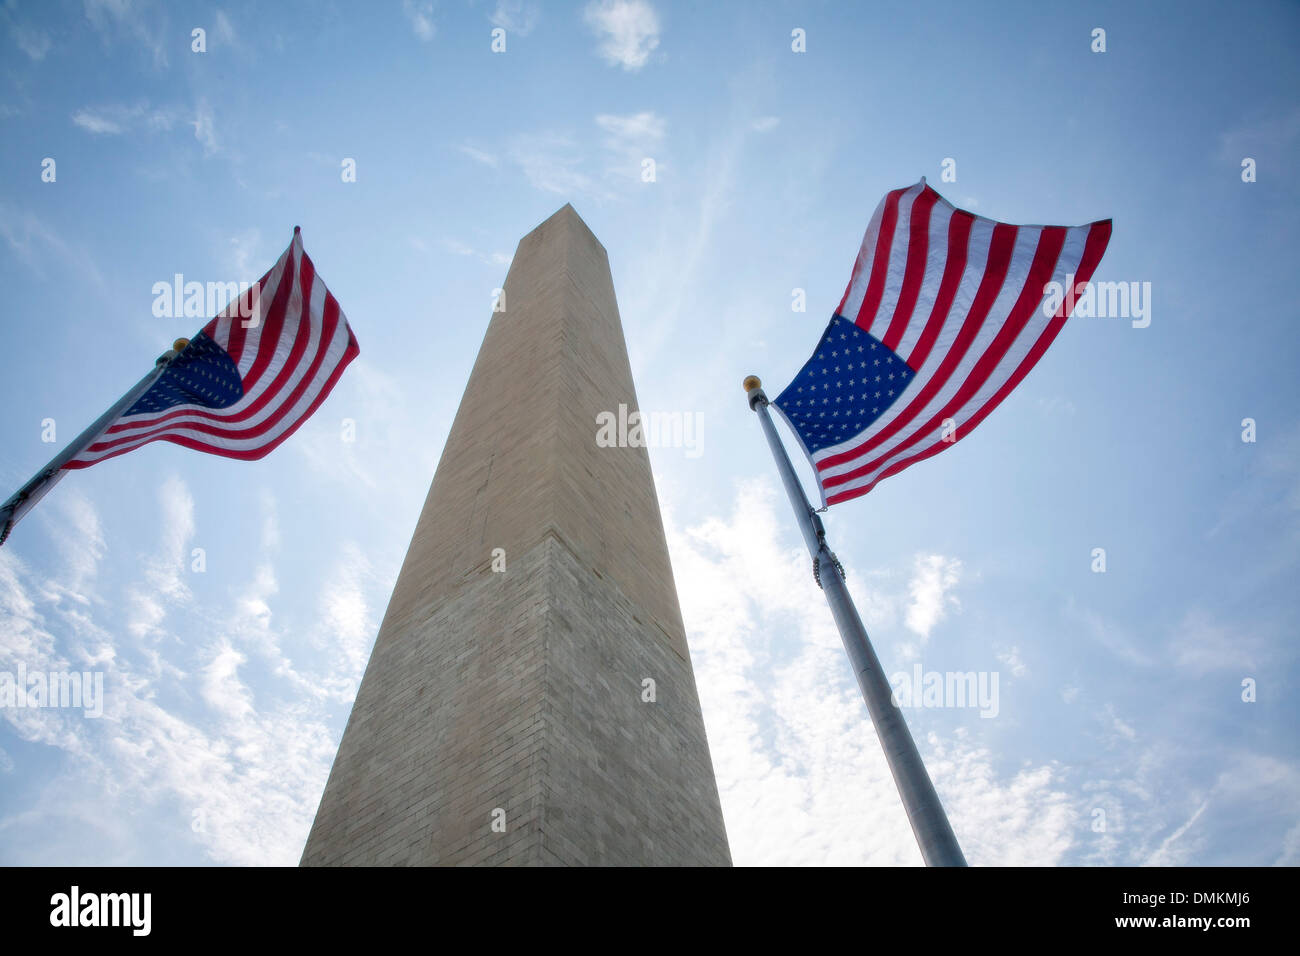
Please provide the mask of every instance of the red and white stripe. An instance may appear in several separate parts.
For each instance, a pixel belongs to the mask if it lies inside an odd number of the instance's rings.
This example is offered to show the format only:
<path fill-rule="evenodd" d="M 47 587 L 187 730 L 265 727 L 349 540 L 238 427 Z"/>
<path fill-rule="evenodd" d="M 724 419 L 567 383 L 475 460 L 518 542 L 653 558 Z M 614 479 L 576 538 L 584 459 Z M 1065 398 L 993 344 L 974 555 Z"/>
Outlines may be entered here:
<path fill-rule="evenodd" d="M 1074 303 L 1070 295 L 1050 317 L 1043 311 L 1047 283 L 1089 282 L 1110 237 L 1110 219 L 1076 227 L 1008 225 L 956 209 L 923 181 L 888 194 L 872 216 L 838 313 L 881 340 L 917 373 L 902 396 L 865 430 L 837 446 L 822 449 L 811 455 L 826 505 L 867 494 L 880 480 L 937 453 L 973 430 L 1028 373 L 1057 335 Z M 953 421 L 956 431 L 944 442 L 944 421 Z"/>
<path fill-rule="evenodd" d="M 205 326 L 203 331 L 231 356 L 243 380 L 244 396 L 230 407 L 215 409 L 193 404 L 178 405 L 159 412 L 120 417 L 65 467 L 83 468 L 157 440 L 165 440 L 205 452 L 245 460 L 261 459 L 286 439 L 320 406 L 359 349 L 345 316 L 304 252 L 300 234 L 297 229 L 291 242 L 276 264 L 262 279 Z M 255 325 L 248 317 L 251 308 L 258 319 Z"/>

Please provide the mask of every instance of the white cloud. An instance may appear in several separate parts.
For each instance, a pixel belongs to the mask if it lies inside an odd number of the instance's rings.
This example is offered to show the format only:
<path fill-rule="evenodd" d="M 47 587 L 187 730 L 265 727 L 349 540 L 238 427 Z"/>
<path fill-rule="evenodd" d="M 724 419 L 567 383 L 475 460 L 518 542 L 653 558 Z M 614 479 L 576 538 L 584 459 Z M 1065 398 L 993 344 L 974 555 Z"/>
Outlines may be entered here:
<path fill-rule="evenodd" d="M 1145 861 L 1145 865 L 1152 866 L 1174 866 L 1189 862 L 1184 854 L 1184 847 L 1174 846 L 1193 826 L 1209 807 L 1209 800 L 1201 803 L 1188 820 L 1180 826 L 1164 840 L 1154 853 Z"/>
<path fill-rule="evenodd" d="M 1245 675 L 1258 673 L 1262 643 L 1259 638 L 1240 628 L 1229 628 L 1217 623 L 1204 609 L 1196 608 L 1186 613 L 1179 627 L 1175 629 L 1169 641 L 1169 653 L 1179 668 L 1195 676 L 1201 676 L 1218 671 L 1229 671 Z"/>
<path fill-rule="evenodd" d="M 1118 657 L 1133 665 L 1147 667 L 1155 665 L 1156 661 L 1144 651 L 1140 645 L 1128 635 L 1127 631 L 1120 625 L 1103 617 L 1093 610 L 1079 607 L 1072 597 L 1066 604 L 1065 614 L 1068 619 L 1076 620 L 1082 623 L 1088 636 Z"/>
<path fill-rule="evenodd" d="M 1137 733 L 1132 727 L 1117 716 L 1112 716 L 1112 721 L 1111 726 L 1115 733 L 1127 740 L 1132 740 L 1136 739 Z"/>
<path fill-rule="evenodd" d="M 167 9 L 163 4 L 133 3 L 129 0 L 85 0 L 84 7 L 87 20 L 100 35 L 106 46 L 123 41 L 141 44 L 150 52 L 155 68 L 160 69 L 168 65 L 167 49 L 171 39 L 171 28 L 168 22 Z"/>
<path fill-rule="evenodd" d="M 245 718 L 255 712 L 249 691 L 239 680 L 238 669 L 247 659 L 226 640 L 221 640 L 212 658 L 202 672 L 201 696 L 210 706 L 227 718 L 234 719 Z"/>
<path fill-rule="evenodd" d="M 228 238 L 229 253 L 229 268 L 236 281 L 254 282 L 266 271 L 262 253 L 262 236 L 258 227 L 251 227 Z"/>
<path fill-rule="evenodd" d="M 402 430 L 413 424 L 406 417 L 392 415 L 392 410 L 408 401 L 398 380 L 369 361 L 364 353 L 351 364 L 330 400 L 329 407 L 336 410 L 328 415 L 316 415 L 303 425 L 290 445 L 306 458 L 315 475 L 355 488 L 357 484 L 374 491 L 389 485 L 393 475 L 412 466 L 409 451 L 413 436 Z M 354 441 L 343 441 L 340 421 L 349 417 L 355 424 Z"/>
<path fill-rule="evenodd" d="M 527 36 L 535 26 L 540 16 L 540 9 L 537 4 L 526 0 L 498 0 L 489 21 L 495 26 L 505 29 L 508 34 L 516 34 L 520 36 Z"/>
<path fill-rule="evenodd" d="M 214 124 L 214 115 L 210 106 L 205 102 L 201 102 L 196 106 L 194 117 L 190 122 L 195 132 L 195 138 L 203 147 L 205 155 L 211 155 L 219 149 Z"/>
<path fill-rule="evenodd" d="M 104 279 L 94 259 L 84 246 L 66 240 L 44 221 L 33 214 L 16 211 L 0 200 L 0 233 L 13 253 L 39 278 L 46 279 L 45 269 L 57 260 L 71 275 L 84 276 L 100 286 L 104 286 Z"/>
<path fill-rule="evenodd" d="M 1287 866 L 1291 867 L 1300 866 L 1300 822 L 1287 831 L 1283 839 L 1279 855 L 1273 862 L 1273 866 Z M 0 770 L 3 770 L 3 755 L 0 753 Z"/>
<path fill-rule="evenodd" d="M 496 169 L 499 165 L 499 159 L 496 155 L 467 144 L 463 144 L 458 147 L 459 151 L 479 163 Z"/>
<path fill-rule="evenodd" d="M 664 119 L 651 112 L 646 111 L 635 114 L 621 115 L 599 114 L 595 119 L 598 126 L 609 134 L 607 145 L 621 146 L 627 143 L 642 145 L 655 145 L 663 139 L 666 126 Z"/>
<path fill-rule="evenodd" d="M 324 675 L 298 675 L 283 658 L 263 664 L 265 642 L 280 637 L 270 627 L 274 572 L 264 563 L 232 611 L 227 607 L 195 607 L 187 617 L 186 641 L 162 643 L 150 656 L 118 629 L 110 636 L 118 652 L 99 657 L 106 690 L 104 720 L 88 720 L 69 708 L 3 708 L 0 717 L 20 739 L 54 748 L 69 756 L 29 807 L 0 820 L 8 862 L 48 862 L 52 854 L 68 863 L 134 861 L 144 845 L 161 854 L 199 851 L 216 863 L 238 865 L 296 864 L 336 748 L 327 725 L 328 708 L 349 700 L 339 689 L 356 687 L 372 622 L 366 601 L 353 593 L 356 580 L 371 586 L 359 549 L 350 545 L 344 552 L 361 577 L 344 572 L 330 582 L 329 627 L 305 629 L 314 646 L 308 660 L 327 663 Z M 0 670 L 13 671 L 20 660 L 30 671 L 68 670 L 105 635 L 81 607 L 59 597 L 94 580 L 98 562 L 33 571 L 6 549 L 0 552 Z M 180 481 L 169 481 L 161 491 L 163 523 L 158 559 L 166 564 L 188 540 L 193 501 Z M 45 512 L 57 533 L 70 536 L 95 524 L 82 509 Z M 91 593 L 87 604 L 93 610 L 113 607 Z M 83 836 L 51 844 L 48 833 Z M 48 835 L 38 842 L 24 836 L 34 830 Z M 0 757 L 0 773 L 12 761 Z"/>
<path fill-rule="evenodd" d="M 1073 402 L 1068 399 L 1058 396 L 1053 396 L 1049 398 L 1038 398 L 1037 403 L 1040 410 L 1049 417 L 1056 418 L 1075 414 L 1076 408 Z"/>
<path fill-rule="evenodd" d="M 1000 650 L 997 654 L 997 659 L 1006 666 L 1014 677 L 1022 677 L 1028 675 L 1028 669 L 1021 658 L 1019 648 L 1014 646 L 1009 648 Z"/>
<path fill-rule="evenodd" d="M 127 631 L 137 637 L 163 637 L 164 632 L 161 626 L 169 607 L 181 607 L 189 602 L 191 593 L 185 579 L 190 567 L 189 543 L 195 532 L 194 501 L 187 485 L 179 477 L 171 476 L 163 484 L 159 493 L 160 512 L 160 541 L 157 551 L 144 560 L 144 582 L 127 588 Z"/>
<path fill-rule="evenodd" d="M 343 547 L 338 561 L 321 593 L 320 601 L 321 635 L 320 645 L 337 648 L 342 654 L 342 666 L 336 669 L 335 677 L 350 685 L 344 700 L 351 700 L 356 691 L 351 681 L 365 670 L 368 650 L 376 632 L 376 621 L 366 598 L 366 586 L 372 574 L 370 563 L 356 543 L 348 542 Z"/>
<path fill-rule="evenodd" d="M 117 104 L 96 108 L 82 108 L 72 115 L 73 124 L 95 135 L 120 135 L 127 132 L 140 130 L 165 131 L 172 129 L 181 114 L 176 108 L 152 108 L 146 101 L 130 106 Z"/>
<path fill-rule="evenodd" d="M 263 550 L 268 552 L 276 550 L 280 543 L 280 536 L 277 501 L 269 489 L 262 488 L 259 495 L 259 503 L 262 517 L 261 546 Z"/>
<path fill-rule="evenodd" d="M 236 39 L 236 35 L 233 25 L 228 17 L 223 10 L 217 9 L 214 15 L 215 32 L 217 37 L 224 43 L 228 45 L 233 45 Z"/>
<path fill-rule="evenodd" d="M 533 187 L 571 199 L 579 195 L 596 195 L 607 198 L 610 194 L 598 186 L 595 180 L 580 169 L 586 153 L 570 136 L 555 131 L 517 135 L 512 141 L 508 155 Z"/>
<path fill-rule="evenodd" d="M 917 865 L 922 861 L 822 593 L 812 581 L 805 552 L 784 533 L 776 488 L 764 479 L 741 483 L 730 516 L 710 518 L 683 531 L 665 514 L 670 550 L 732 851 L 737 864 Z M 933 736 L 919 743 L 971 863 L 1055 865 L 1068 852 L 1075 823 L 1060 767 L 1030 766 L 1000 777 L 993 754 L 959 732 L 946 742 Z M 883 600 L 901 606 L 908 596 L 900 592 Z"/>
<path fill-rule="evenodd" d="M 477 259 L 485 264 L 494 265 L 506 264 L 510 262 L 510 257 L 501 252 L 485 253 L 461 241 L 449 239 L 444 239 L 439 242 L 445 250 L 453 254 Z M 417 248 L 424 247 L 420 250 L 427 252 L 428 248 L 418 238 L 413 240 L 413 244 L 418 243 Z"/>
<path fill-rule="evenodd" d="M 779 117 L 773 116 L 766 116 L 755 119 L 751 124 L 751 129 L 758 132 L 768 132 L 774 129 L 779 125 L 780 121 Z"/>
<path fill-rule="evenodd" d="M 53 537 L 66 570 L 66 576 L 60 581 L 52 581 L 47 584 L 47 591 L 84 606 L 90 604 L 94 580 L 106 547 L 102 526 L 97 512 L 89 500 L 79 489 L 62 487 L 54 498 L 62 520 L 53 529 Z"/>
<path fill-rule="evenodd" d="M 432 40 L 436 32 L 436 26 L 433 20 L 434 5 L 432 0 L 403 0 L 403 10 L 409 21 L 416 36 L 423 42 L 428 42 Z"/>
<path fill-rule="evenodd" d="M 83 109 L 72 115 L 72 120 L 74 124 L 94 134 L 101 134 L 116 135 L 125 131 L 123 126 L 115 121 Z"/>
<path fill-rule="evenodd" d="M 944 617 L 949 606 L 958 606 L 957 598 L 949 593 L 958 583 L 961 570 L 961 561 L 935 554 L 919 556 L 915 559 L 914 572 L 908 588 L 912 599 L 906 614 L 906 626 L 920 638 L 922 644 L 927 641 L 933 628 Z"/>
<path fill-rule="evenodd" d="M 657 174 L 665 169 L 662 155 L 658 155 L 665 136 L 666 121 L 650 110 L 637 113 L 625 115 L 600 114 L 595 117 L 595 122 L 605 135 L 603 144 L 608 157 L 607 177 L 640 180 L 642 161 L 646 158 L 655 158 Z"/>
<path fill-rule="evenodd" d="M 42 31 L 28 26 L 15 24 L 11 31 L 15 42 L 24 53 L 31 59 L 38 62 L 44 59 L 53 44 L 50 37 Z"/>
<path fill-rule="evenodd" d="M 597 0 L 586 7 L 583 17 L 599 38 L 598 53 L 609 63 L 630 71 L 640 70 L 647 63 L 650 55 L 659 45 L 660 24 L 654 8 L 644 0 Z"/>

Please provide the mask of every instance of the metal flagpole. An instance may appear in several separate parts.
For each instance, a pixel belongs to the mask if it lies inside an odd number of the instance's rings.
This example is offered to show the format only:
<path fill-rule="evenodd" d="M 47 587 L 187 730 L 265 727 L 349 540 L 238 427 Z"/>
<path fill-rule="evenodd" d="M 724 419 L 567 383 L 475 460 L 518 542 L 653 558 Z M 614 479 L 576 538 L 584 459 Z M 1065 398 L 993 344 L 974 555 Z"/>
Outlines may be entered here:
<path fill-rule="evenodd" d="M 0 507 L 0 547 L 4 544 L 16 524 L 65 474 L 63 466 L 87 447 L 120 415 L 134 404 L 163 373 L 180 352 L 188 345 L 188 340 L 181 338 L 174 342 L 172 348 L 157 359 L 154 368 L 25 484 Z"/>
<path fill-rule="evenodd" d="M 810 506 L 773 424 L 768 408 L 769 401 L 757 376 L 749 376 L 743 381 L 751 409 L 757 412 L 812 559 L 815 577 L 825 593 L 894 778 L 926 866 L 966 866 L 965 859 L 900 710 L 893 702 L 891 689 L 843 580 L 843 569 L 827 543 L 819 514 Z"/>

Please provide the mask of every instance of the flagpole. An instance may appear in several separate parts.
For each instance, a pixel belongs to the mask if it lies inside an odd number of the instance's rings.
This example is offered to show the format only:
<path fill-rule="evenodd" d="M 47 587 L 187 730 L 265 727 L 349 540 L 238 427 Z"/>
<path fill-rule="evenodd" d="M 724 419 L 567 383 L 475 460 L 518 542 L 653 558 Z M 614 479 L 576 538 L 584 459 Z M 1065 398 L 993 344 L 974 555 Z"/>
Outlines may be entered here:
<path fill-rule="evenodd" d="M 62 467 L 96 440 L 114 420 L 133 405 L 163 373 L 180 352 L 189 344 L 184 338 L 174 341 L 172 348 L 157 359 L 155 367 L 38 472 L 0 507 L 0 547 L 4 544 L 16 523 L 66 474 Z"/>
<path fill-rule="evenodd" d="M 827 543 L 819 514 L 810 506 L 770 417 L 768 401 L 757 376 L 748 376 L 744 382 L 750 407 L 757 413 L 814 564 L 814 574 L 825 594 L 840 633 L 926 866 L 967 866 L 966 861 L 899 708 L 893 702 L 892 691 L 843 580 L 843 569 Z"/>

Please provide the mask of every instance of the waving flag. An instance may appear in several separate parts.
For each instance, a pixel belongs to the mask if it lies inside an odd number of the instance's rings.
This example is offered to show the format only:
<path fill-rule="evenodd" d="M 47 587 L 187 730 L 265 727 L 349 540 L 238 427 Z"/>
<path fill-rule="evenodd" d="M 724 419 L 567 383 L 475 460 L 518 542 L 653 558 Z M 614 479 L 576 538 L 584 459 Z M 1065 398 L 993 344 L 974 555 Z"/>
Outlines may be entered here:
<path fill-rule="evenodd" d="M 954 208 L 922 179 L 917 185 L 888 193 L 869 222 L 847 289 L 813 356 L 773 403 L 797 435 L 815 470 L 824 506 L 867 494 L 879 481 L 937 453 L 969 434 L 1021 381 L 1055 338 L 1075 303 L 1070 288 L 1090 280 L 1112 233 L 1110 219 L 1076 227 L 1009 225 Z M 1055 309 L 1045 307 L 1048 283 L 1056 281 L 1069 292 Z"/>
<path fill-rule="evenodd" d="M 348 364 L 359 354 L 358 344 L 336 300 L 316 274 L 314 265 L 304 251 L 299 230 L 295 228 L 293 239 L 277 263 L 262 279 L 211 321 L 182 350 L 150 388 L 91 444 L 63 466 L 81 469 L 153 441 L 164 440 L 227 458 L 261 459 L 293 433 L 325 399 Z"/>
<path fill-rule="evenodd" d="M 358 344 L 336 300 L 316 274 L 313 263 L 305 253 L 298 227 L 292 241 L 273 268 L 189 340 L 177 340 L 176 349 L 158 360 L 157 367 L 0 507 L 0 544 L 4 543 L 15 523 L 70 469 L 81 469 L 154 441 L 165 440 L 212 454 L 247 460 L 262 458 L 291 435 L 326 398 L 348 364 L 359 354 Z"/>

